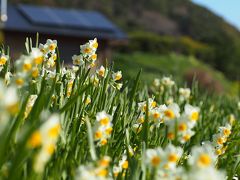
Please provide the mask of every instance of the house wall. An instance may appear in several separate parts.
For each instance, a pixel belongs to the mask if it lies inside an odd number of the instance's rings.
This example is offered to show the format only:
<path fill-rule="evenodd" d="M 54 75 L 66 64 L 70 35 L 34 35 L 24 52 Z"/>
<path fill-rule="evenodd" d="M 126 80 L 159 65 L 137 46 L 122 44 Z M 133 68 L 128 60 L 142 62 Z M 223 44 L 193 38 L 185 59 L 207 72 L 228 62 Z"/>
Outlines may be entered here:
<path fill-rule="evenodd" d="M 79 54 L 80 50 L 80 45 L 85 43 L 90 39 L 86 38 L 82 38 L 72 37 L 62 36 L 52 35 L 40 34 L 39 38 L 39 42 L 41 43 L 45 43 L 47 39 L 56 39 L 58 42 L 58 47 L 60 51 L 60 55 L 61 59 L 66 63 L 64 64 L 71 64 L 72 61 L 71 56 L 75 54 Z M 25 52 L 25 45 L 26 37 L 28 37 L 32 38 L 33 44 L 34 46 L 36 42 L 36 34 L 31 33 L 27 33 L 10 31 L 5 31 L 4 34 L 4 42 L 5 46 L 9 46 L 10 48 L 10 55 L 13 59 L 17 59 L 23 53 L 21 52 Z M 105 40 L 98 40 L 99 46 L 97 53 L 98 53 L 98 63 L 100 64 L 104 63 L 106 59 L 110 60 L 111 58 L 111 51 L 110 42 Z"/>

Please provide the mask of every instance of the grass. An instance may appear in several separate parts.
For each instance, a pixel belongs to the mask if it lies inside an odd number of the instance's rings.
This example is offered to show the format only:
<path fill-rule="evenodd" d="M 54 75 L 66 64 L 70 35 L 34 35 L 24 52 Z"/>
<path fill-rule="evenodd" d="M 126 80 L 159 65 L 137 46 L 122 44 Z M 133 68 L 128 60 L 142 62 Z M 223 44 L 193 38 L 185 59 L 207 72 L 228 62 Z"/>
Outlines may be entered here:
<path fill-rule="evenodd" d="M 143 81 L 149 84 L 156 77 L 165 75 L 168 76 L 174 76 L 175 80 L 184 84 L 185 80 L 184 79 L 185 75 L 189 70 L 194 69 L 202 70 L 209 74 L 210 76 L 223 86 L 225 92 L 230 93 L 232 92 L 231 85 L 232 87 L 232 83 L 225 78 L 223 74 L 213 69 L 209 66 L 199 61 L 195 58 L 190 56 L 189 57 L 175 54 L 163 55 L 137 52 L 132 54 L 115 54 L 114 58 L 114 63 L 116 68 L 122 70 L 126 77 L 133 78 L 139 69 L 143 69 L 144 76 L 142 78 Z"/>
<path fill-rule="evenodd" d="M 240 173 L 239 152 L 240 145 L 239 136 L 240 122 L 239 124 L 240 106 L 237 100 L 228 98 L 224 96 L 210 96 L 206 94 L 200 94 L 196 83 L 192 84 L 190 96 L 179 93 L 179 84 L 169 79 L 161 79 L 159 84 L 145 86 L 140 77 L 149 76 L 144 72 L 138 71 L 133 78 L 128 81 L 123 81 L 119 71 L 116 79 L 117 73 L 110 67 L 103 67 L 90 71 L 93 65 L 92 54 L 87 53 L 96 51 L 96 39 L 80 47 L 83 53 L 74 60 L 75 66 L 67 69 L 61 65 L 61 60 L 57 53 L 57 42 L 49 40 L 40 51 L 38 44 L 34 48 L 26 42 L 28 52 L 14 63 L 13 67 L 6 52 L 2 48 L 1 59 L 2 65 L 0 87 L 0 174 L 1 179 L 153 179 L 166 178 L 207 179 L 205 178 L 221 179 L 237 177 Z M 148 56 L 148 62 L 141 62 L 150 68 L 164 65 L 159 62 L 153 65 L 155 56 Z M 220 143 L 214 141 L 218 136 L 225 141 Z M 129 63 L 129 67 L 135 67 L 136 63 Z M 222 152 L 217 155 L 215 151 L 220 148 Z M 185 141 L 181 141 L 184 135 L 188 135 Z M 150 77 L 159 77 L 152 73 Z M 185 62 L 184 57 L 178 61 Z M 34 73 L 37 67 L 39 74 Z M 133 56 L 140 57 L 139 53 Z M 186 111 L 187 106 L 191 111 Z M 8 76 L 11 70 L 12 76 Z M 133 75 L 134 71 L 128 72 Z M 185 130 L 189 134 L 184 134 Z"/>

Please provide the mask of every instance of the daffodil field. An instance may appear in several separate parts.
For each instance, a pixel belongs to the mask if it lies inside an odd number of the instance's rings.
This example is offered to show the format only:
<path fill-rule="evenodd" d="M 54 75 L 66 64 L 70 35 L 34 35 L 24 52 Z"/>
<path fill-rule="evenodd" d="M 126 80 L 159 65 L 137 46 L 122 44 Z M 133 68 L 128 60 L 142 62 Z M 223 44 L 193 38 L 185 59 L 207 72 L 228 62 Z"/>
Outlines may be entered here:
<path fill-rule="evenodd" d="M 152 86 L 148 87 L 140 82 L 141 71 L 137 74 L 135 79 L 125 80 L 120 71 L 115 71 L 111 65 L 105 67 L 98 64 L 97 53 L 98 44 L 97 39 L 91 40 L 85 44 L 80 46 L 79 54 L 72 57 L 73 66 L 64 65 L 60 57 L 56 40 L 47 40 L 46 44 L 37 43 L 33 45 L 31 39 L 26 39 L 26 52 L 16 60 L 11 59 L 7 48 L 2 47 L 0 61 L 0 179 L 77 179 L 82 180 L 127 179 L 136 180 L 140 179 L 187 180 L 213 180 L 238 179 L 240 174 L 240 104 L 236 98 L 203 94 L 198 91 L 197 82 L 193 84 L 191 88 L 175 83 L 173 77 L 158 77 L 153 81 Z"/>

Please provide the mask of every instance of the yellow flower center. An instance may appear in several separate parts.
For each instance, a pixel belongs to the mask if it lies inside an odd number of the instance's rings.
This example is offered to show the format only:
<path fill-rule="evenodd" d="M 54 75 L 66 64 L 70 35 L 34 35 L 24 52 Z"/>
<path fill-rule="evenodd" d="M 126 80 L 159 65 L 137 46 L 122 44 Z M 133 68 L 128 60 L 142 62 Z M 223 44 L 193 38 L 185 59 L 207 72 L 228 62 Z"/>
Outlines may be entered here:
<path fill-rule="evenodd" d="M 48 135 L 52 138 L 56 138 L 58 135 L 60 131 L 60 127 L 61 128 L 59 124 L 55 125 L 54 127 L 50 128 L 49 132 L 48 130 Z"/>
<path fill-rule="evenodd" d="M 107 140 L 106 139 L 102 139 L 101 141 L 101 145 L 106 145 L 107 144 Z"/>
<path fill-rule="evenodd" d="M 91 68 L 95 67 L 96 65 L 93 61 L 90 65 Z"/>
<path fill-rule="evenodd" d="M 183 123 L 179 124 L 178 130 L 181 131 L 186 131 L 187 130 L 187 126 L 186 123 Z"/>
<path fill-rule="evenodd" d="M 104 69 L 100 69 L 98 73 L 99 75 L 103 77 L 105 73 L 105 70 Z"/>
<path fill-rule="evenodd" d="M 90 102 L 91 104 L 91 99 L 89 98 L 87 98 L 85 102 L 85 103 L 87 106 Z"/>
<path fill-rule="evenodd" d="M 51 145 L 48 145 L 46 149 L 49 154 L 52 155 L 54 153 L 55 149 L 55 145 L 53 144 L 49 144 Z"/>
<path fill-rule="evenodd" d="M 120 74 L 116 74 L 115 79 L 113 80 L 117 81 L 121 79 L 122 77 L 122 75 Z"/>
<path fill-rule="evenodd" d="M 25 63 L 23 66 L 23 70 L 26 71 L 27 71 L 31 70 L 32 66 L 30 63 Z"/>
<path fill-rule="evenodd" d="M 52 51 L 56 48 L 56 44 L 53 43 L 49 45 L 49 49 Z"/>
<path fill-rule="evenodd" d="M 145 118 L 141 117 L 138 119 L 138 123 L 142 123 L 140 124 L 144 123 L 144 119 Z"/>
<path fill-rule="evenodd" d="M 53 57 L 52 57 L 54 61 L 57 59 L 57 55 L 55 54 L 54 53 Z"/>
<path fill-rule="evenodd" d="M 165 116 L 171 119 L 175 118 L 175 115 L 173 111 L 169 109 L 164 112 Z"/>
<path fill-rule="evenodd" d="M 0 65 L 4 65 L 6 63 L 7 59 L 6 57 L 2 56 L 0 59 Z"/>
<path fill-rule="evenodd" d="M 152 107 L 156 107 L 157 104 L 154 100 L 151 105 Z"/>
<path fill-rule="evenodd" d="M 225 142 L 225 138 L 221 137 L 220 136 L 217 140 L 217 142 L 220 146 L 221 145 Z"/>
<path fill-rule="evenodd" d="M 39 57 L 34 58 L 34 63 L 38 65 L 42 63 L 43 61 L 43 56 L 39 56 Z"/>
<path fill-rule="evenodd" d="M 106 169 L 101 169 L 97 174 L 98 176 L 105 177 L 107 176 L 108 172 Z"/>
<path fill-rule="evenodd" d="M 38 78 L 39 72 L 37 68 L 33 70 L 32 73 L 32 77 L 36 78 L 37 76 Z"/>
<path fill-rule="evenodd" d="M 122 164 L 122 168 L 125 169 L 129 168 L 128 167 L 128 161 L 127 160 L 123 162 L 125 163 Z"/>
<path fill-rule="evenodd" d="M 107 135 L 110 135 L 111 134 L 113 129 L 111 128 L 113 127 L 110 127 L 105 130 L 105 131 Z"/>
<path fill-rule="evenodd" d="M 177 162 L 178 158 L 178 156 L 176 154 L 172 153 L 170 155 L 169 153 L 168 160 L 170 162 Z"/>
<path fill-rule="evenodd" d="M 102 132 L 101 131 L 97 131 L 96 133 L 95 131 L 95 139 L 100 139 L 102 136 Z"/>
<path fill-rule="evenodd" d="M 103 125 L 107 125 L 109 122 L 109 118 L 108 117 L 104 117 L 106 118 L 102 118 L 100 121 L 100 124 Z"/>
<path fill-rule="evenodd" d="M 204 153 L 205 154 L 202 154 L 199 156 L 198 163 L 200 166 L 205 167 L 209 166 L 211 163 L 211 159 L 209 155 Z"/>
<path fill-rule="evenodd" d="M 117 177 L 119 173 L 120 172 L 115 172 L 113 173 L 115 178 L 116 177 Z"/>
<path fill-rule="evenodd" d="M 154 118 L 156 119 L 160 117 L 160 114 L 157 112 L 156 111 L 153 115 Z"/>
<path fill-rule="evenodd" d="M 226 127 L 223 131 L 223 132 L 225 136 L 229 136 L 231 134 L 231 130 L 227 129 Z"/>
<path fill-rule="evenodd" d="M 173 140 L 175 136 L 174 133 L 171 132 L 167 134 L 167 138 L 171 140 Z"/>
<path fill-rule="evenodd" d="M 17 78 L 19 79 L 15 79 L 17 80 L 15 81 L 17 85 L 22 86 L 24 84 L 24 80 L 21 78 Z"/>
<path fill-rule="evenodd" d="M 89 53 L 91 52 L 91 49 L 87 47 L 87 48 L 84 49 L 84 53 L 88 54 Z"/>
<path fill-rule="evenodd" d="M 196 121 L 197 121 L 199 117 L 199 113 L 197 112 L 193 112 L 191 115 L 191 120 Z"/>
<path fill-rule="evenodd" d="M 93 54 L 91 57 L 91 58 L 94 62 L 97 58 L 97 54 Z"/>
<path fill-rule="evenodd" d="M 184 141 L 189 141 L 191 137 L 189 134 L 187 134 L 183 136 Z"/>
<path fill-rule="evenodd" d="M 159 165 L 161 161 L 160 157 L 156 156 L 154 156 L 151 160 L 152 167 L 153 166 L 155 167 Z"/>
<path fill-rule="evenodd" d="M 28 146 L 32 148 L 34 148 L 40 146 L 42 142 L 42 138 L 40 132 L 39 131 L 35 131 L 31 136 L 28 142 Z"/>
<path fill-rule="evenodd" d="M 109 166 L 110 160 L 105 158 L 101 160 L 100 160 L 99 164 L 101 165 L 99 166 L 108 167 Z"/>
<path fill-rule="evenodd" d="M 218 149 L 215 151 L 216 155 L 221 155 L 222 154 L 222 150 L 220 149 Z"/>
<path fill-rule="evenodd" d="M 98 42 L 94 42 L 92 46 L 93 46 L 93 48 L 97 49 L 98 47 Z"/>

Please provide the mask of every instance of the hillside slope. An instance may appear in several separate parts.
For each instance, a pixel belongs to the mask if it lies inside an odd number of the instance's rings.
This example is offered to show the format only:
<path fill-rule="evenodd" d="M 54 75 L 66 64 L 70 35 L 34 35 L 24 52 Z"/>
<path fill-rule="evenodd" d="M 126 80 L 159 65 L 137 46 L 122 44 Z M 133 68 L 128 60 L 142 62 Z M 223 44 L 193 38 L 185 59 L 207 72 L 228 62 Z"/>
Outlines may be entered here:
<path fill-rule="evenodd" d="M 217 93 L 223 93 L 234 94 L 231 83 L 226 79 L 222 73 L 217 71 L 213 69 L 209 66 L 199 61 L 193 57 L 189 56 L 185 56 L 174 54 L 174 53 L 167 55 L 150 54 L 137 52 L 131 55 L 127 54 L 115 54 L 114 58 L 114 65 L 117 69 L 122 70 L 125 78 L 128 79 L 134 78 L 141 68 L 143 72 L 142 80 L 147 84 L 151 84 L 155 78 L 159 78 L 163 76 L 173 76 L 175 80 L 181 83 L 188 82 L 190 86 L 194 77 L 198 80 L 200 88 L 206 90 L 213 91 Z"/>

